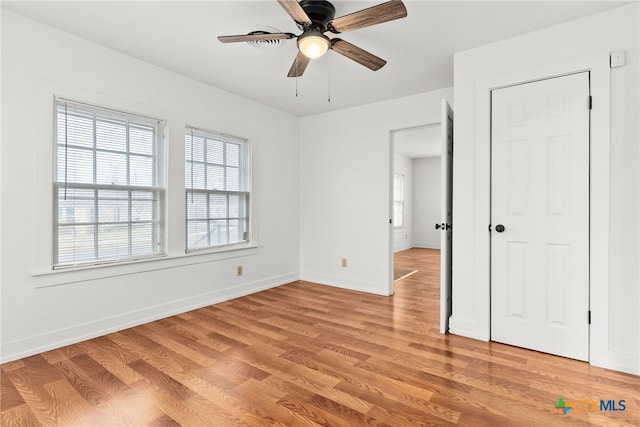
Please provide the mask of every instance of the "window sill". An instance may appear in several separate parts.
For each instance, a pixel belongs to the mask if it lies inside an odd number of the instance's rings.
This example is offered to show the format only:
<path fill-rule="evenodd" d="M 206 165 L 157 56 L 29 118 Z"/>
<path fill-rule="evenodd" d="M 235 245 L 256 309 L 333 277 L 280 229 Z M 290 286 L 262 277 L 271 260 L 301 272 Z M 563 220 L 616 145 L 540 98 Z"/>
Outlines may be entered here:
<path fill-rule="evenodd" d="M 35 289 L 76 283 L 100 279 L 174 268 L 253 255 L 258 253 L 258 245 L 249 245 L 221 250 L 209 250 L 197 251 L 179 255 L 171 255 L 113 263 L 98 264 L 45 271 L 32 274 Z"/>

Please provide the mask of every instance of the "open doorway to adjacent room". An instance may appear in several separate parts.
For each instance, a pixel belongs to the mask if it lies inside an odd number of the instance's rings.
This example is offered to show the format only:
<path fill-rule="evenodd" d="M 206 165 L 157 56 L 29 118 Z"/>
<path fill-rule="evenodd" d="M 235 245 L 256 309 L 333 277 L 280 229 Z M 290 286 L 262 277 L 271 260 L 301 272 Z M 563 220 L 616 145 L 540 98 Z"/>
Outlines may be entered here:
<path fill-rule="evenodd" d="M 393 272 L 394 290 L 412 283 L 432 283 L 437 291 L 440 280 L 440 231 L 435 229 L 434 225 L 440 222 L 441 210 L 441 123 L 433 123 L 420 126 L 390 131 L 393 150 L 393 254 Z"/>

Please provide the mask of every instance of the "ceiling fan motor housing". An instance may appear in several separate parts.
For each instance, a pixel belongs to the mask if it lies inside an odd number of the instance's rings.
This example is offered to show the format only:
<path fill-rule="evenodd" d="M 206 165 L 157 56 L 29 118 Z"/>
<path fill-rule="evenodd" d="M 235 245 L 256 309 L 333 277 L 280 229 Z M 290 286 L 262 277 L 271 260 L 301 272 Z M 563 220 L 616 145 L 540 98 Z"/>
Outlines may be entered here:
<path fill-rule="evenodd" d="M 301 30 L 304 30 L 313 27 L 318 29 L 322 32 L 327 31 L 327 28 L 330 21 L 334 19 L 335 15 L 335 7 L 329 2 L 325 0 L 301 0 L 299 3 L 302 8 L 312 22 L 312 24 L 306 26 L 297 23 Z"/>

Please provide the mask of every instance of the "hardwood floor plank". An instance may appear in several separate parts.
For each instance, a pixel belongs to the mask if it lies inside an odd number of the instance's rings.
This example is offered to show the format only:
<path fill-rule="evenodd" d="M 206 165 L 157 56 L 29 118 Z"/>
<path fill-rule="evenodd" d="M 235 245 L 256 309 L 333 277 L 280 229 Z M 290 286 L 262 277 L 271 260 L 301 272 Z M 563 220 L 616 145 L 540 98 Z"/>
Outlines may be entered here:
<path fill-rule="evenodd" d="M 250 348 L 244 349 L 242 354 L 243 358 L 253 365 L 268 372 L 272 375 L 278 376 L 304 388 L 315 392 L 326 386 L 330 387 L 339 382 L 339 379 L 328 374 L 320 372 L 306 366 L 297 364 L 270 353 L 262 351 L 258 348 Z"/>
<path fill-rule="evenodd" d="M 287 395 L 276 402 L 276 404 L 284 408 L 295 417 L 297 422 L 290 425 L 328 426 L 332 425 L 328 419 L 324 417 L 320 412 L 309 405 L 302 404 L 299 400 Z M 275 426 L 278 425 L 287 426 L 290 424 L 283 424 L 279 421 L 271 425 Z"/>
<path fill-rule="evenodd" d="M 80 348 L 86 356 L 92 359 L 120 381 L 126 385 L 139 381 L 140 377 L 135 371 L 128 367 L 128 363 L 139 359 L 132 355 L 122 347 L 119 346 L 105 336 L 91 340 L 76 344 L 76 347 Z"/>
<path fill-rule="evenodd" d="M 410 407 L 407 407 L 401 404 L 395 404 L 388 407 L 376 406 L 367 414 L 390 426 L 452 426 L 456 424 L 435 416 Z"/>
<path fill-rule="evenodd" d="M 213 418 L 218 421 L 217 415 L 219 413 L 214 405 L 204 406 L 200 409 L 204 412 L 199 412 L 189 401 L 174 399 L 171 395 L 167 393 L 155 383 L 148 383 L 146 379 L 132 385 L 137 392 L 143 394 L 149 398 L 155 407 L 159 408 L 168 417 L 176 421 L 178 424 L 186 426 L 205 426 L 214 422 Z"/>
<path fill-rule="evenodd" d="M 0 371 L 0 407 L 2 411 L 10 409 L 18 406 L 22 406 L 25 402 L 13 383 L 9 377 L 4 372 Z"/>
<path fill-rule="evenodd" d="M 451 422 L 458 420 L 459 414 L 445 407 L 429 402 L 434 393 L 422 387 L 412 386 L 406 382 L 383 375 L 363 375 L 356 369 L 360 366 L 356 363 L 343 362 L 332 357 L 324 366 L 343 375 L 335 374 L 343 379 L 334 388 L 347 392 L 373 404 L 382 401 L 386 403 L 385 407 L 401 404 L 408 408 L 413 408 L 422 412 Z"/>
<path fill-rule="evenodd" d="M 54 401 L 57 402 L 56 410 L 57 414 L 57 425 L 99 426 L 97 425 L 110 426 L 134 426 L 135 424 L 128 413 L 114 405 L 108 400 L 100 401 L 98 406 L 95 401 L 88 401 L 86 398 L 87 394 L 80 394 L 77 387 L 67 381 L 62 380 L 47 384 L 44 386 Z"/>
<path fill-rule="evenodd" d="M 250 420 L 252 425 L 261 425 L 268 426 L 278 422 L 288 425 L 294 425 L 301 424 L 300 419 L 296 414 L 292 413 L 282 406 L 276 403 L 284 396 L 279 390 L 266 387 L 257 380 L 253 379 L 240 385 L 229 393 L 239 402 L 243 402 L 243 406 L 252 408 L 253 416 Z"/>
<path fill-rule="evenodd" d="M 104 405 L 110 398 L 109 394 L 105 393 L 103 388 L 93 380 L 90 376 L 71 361 L 61 361 L 51 365 L 66 379 L 66 383 L 70 385 L 84 400 L 92 406 L 99 407 Z"/>
<path fill-rule="evenodd" d="M 151 323 L 145 325 L 145 334 L 164 346 L 170 348 L 202 365 L 206 365 L 210 359 L 219 356 L 221 352 L 199 341 L 197 337 L 191 334 L 186 323 L 178 326 L 168 327 L 158 324 Z"/>
<path fill-rule="evenodd" d="M 0 424 L 4 426 L 195 426 L 391 426 L 395 427 L 426 426 L 636 426 L 640 425 L 640 377 L 590 366 L 586 363 L 500 344 L 439 333 L 439 251 L 426 249 L 413 249 L 396 254 L 396 266 L 418 271 L 394 284 L 395 295 L 387 297 L 299 281 L 241 298 L 206 307 L 1 365 L 0 378 Z M 556 407 L 559 397 L 571 402 L 586 399 L 625 401 L 625 411 L 573 409 L 567 415 Z"/>
<path fill-rule="evenodd" d="M 40 424 L 27 404 L 23 404 L 18 406 L 8 407 L 0 407 L 0 424 L 4 427 L 15 427 L 36 426 Z"/>
<path fill-rule="evenodd" d="M 142 426 L 153 423 L 155 419 L 162 419 L 165 415 L 160 409 L 156 407 L 148 396 L 139 392 L 140 391 L 127 386 L 127 388 L 114 397 L 110 402 L 116 410 L 128 415 L 131 420 L 133 426 Z"/>
<path fill-rule="evenodd" d="M 325 397 L 321 395 L 317 394 L 308 399 L 308 402 L 326 414 L 331 414 L 339 418 L 345 424 L 357 426 L 380 425 L 375 418 L 369 416 L 365 413 L 355 410 L 336 401 Z"/>
<path fill-rule="evenodd" d="M 1 365 L 0 366 L 1 370 L 5 372 L 9 372 L 17 369 L 21 369 L 25 367 L 27 367 L 26 366 L 23 360 L 15 360 L 17 361 L 13 361 L 5 363 Z"/>
<path fill-rule="evenodd" d="M 357 396 L 372 403 L 376 407 L 384 408 L 389 411 L 393 408 L 400 408 L 402 413 L 413 414 L 412 417 L 417 413 L 423 414 L 425 419 L 438 419 L 442 422 L 451 423 L 456 423 L 460 416 L 460 413 L 452 410 L 445 406 L 434 403 L 431 400 L 433 393 L 429 391 L 415 387 L 408 387 L 403 383 L 378 376 L 370 379 L 350 382 L 344 381 L 336 385 L 336 388 Z"/>
<path fill-rule="evenodd" d="M 213 368 L 225 373 L 225 375 L 230 377 L 237 376 L 241 384 L 248 380 L 253 379 L 261 380 L 269 376 L 270 373 L 262 369 L 244 361 L 239 358 L 242 354 L 241 352 L 229 352 L 217 358 L 215 365 L 209 365 L 210 368 Z"/>
<path fill-rule="evenodd" d="M 180 424 L 168 416 L 166 415 L 162 415 L 146 425 L 149 427 L 180 427 Z"/>
<path fill-rule="evenodd" d="M 157 389 L 162 391 L 173 398 L 175 400 L 179 401 L 186 400 L 191 397 L 195 396 L 195 393 L 189 388 L 180 382 L 175 380 L 150 364 L 142 360 L 139 360 L 128 365 L 135 370 Z"/>
<path fill-rule="evenodd" d="M 57 419 L 59 416 L 58 402 L 54 400 L 45 388 L 51 382 L 45 382 L 35 369 L 33 373 L 26 365 L 25 368 L 10 371 L 6 374 L 22 397 L 25 403 L 31 411 L 31 413 L 37 420 L 39 425 L 57 425 Z"/>
<path fill-rule="evenodd" d="M 305 401 L 312 397 L 315 393 L 315 392 L 292 382 L 277 376 L 273 375 L 261 381 L 264 387 L 271 389 L 283 397 L 287 396 L 289 400 Z"/>
<path fill-rule="evenodd" d="M 137 356 L 137 359 L 127 364 L 130 369 L 133 363 L 140 361 L 144 361 L 166 373 L 171 372 L 176 372 L 188 368 L 195 370 L 203 368 L 203 366 L 177 353 L 172 349 L 164 347 L 148 338 L 145 337 L 139 332 L 124 331 L 110 335 L 111 340 Z"/>

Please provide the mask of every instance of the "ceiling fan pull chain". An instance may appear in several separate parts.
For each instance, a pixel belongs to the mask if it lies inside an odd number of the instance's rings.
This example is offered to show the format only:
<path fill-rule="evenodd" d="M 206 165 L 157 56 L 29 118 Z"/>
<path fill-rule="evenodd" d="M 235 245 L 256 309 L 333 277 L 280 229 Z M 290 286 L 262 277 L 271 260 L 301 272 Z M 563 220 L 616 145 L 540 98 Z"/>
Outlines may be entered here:
<path fill-rule="evenodd" d="M 295 62 L 296 74 L 295 80 L 296 82 L 295 89 L 296 99 L 298 96 L 298 80 L 299 76 L 298 69 L 298 57 L 296 54 Z"/>
<path fill-rule="evenodd" d="M 331 101 L 331 66 L 330 59 L 331 55 L 329 54 L 327 55 L 328 73 L 328 103 L 332 102 Z"/>

